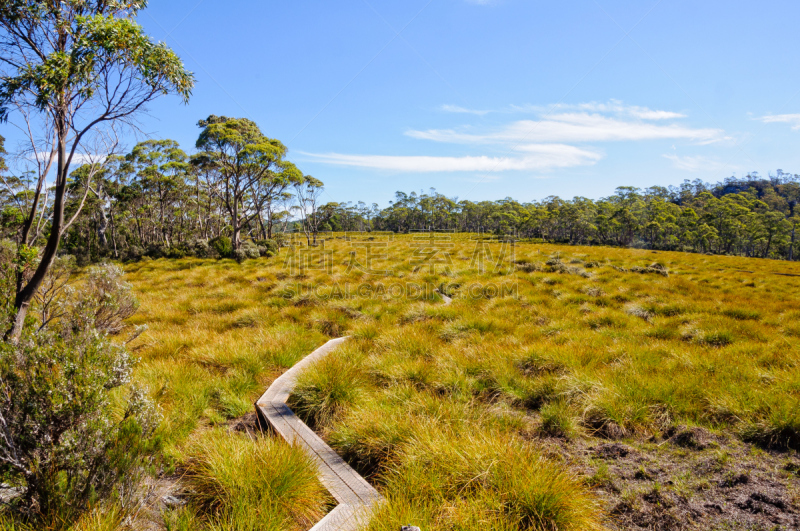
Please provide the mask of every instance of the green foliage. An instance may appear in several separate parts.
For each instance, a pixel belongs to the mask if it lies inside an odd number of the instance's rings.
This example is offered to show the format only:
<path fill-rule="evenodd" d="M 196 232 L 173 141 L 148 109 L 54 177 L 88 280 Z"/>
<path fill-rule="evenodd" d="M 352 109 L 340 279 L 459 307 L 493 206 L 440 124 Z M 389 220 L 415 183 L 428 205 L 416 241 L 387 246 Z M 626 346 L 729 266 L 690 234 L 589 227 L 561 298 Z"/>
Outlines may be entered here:
<path fill-rule="evenodd" d="M 120 486 L 119 495 L 126 495 L 136 482 L 137 474 L 157 448 L 157 440 L 152 438 L 159 418 L 151 403 L 137 390 L 125 392 L 122 388 L 128 385 L 134 362 L 126 350 L 90 330 L 67 340 L 51 333 L 41 332 L 24 336 L 18 348 L 4 343 L 0 350 L 0 413 L 4 426 L 4 446 L 0 453 L 0 474 L 23 488 L 23 497 L 17 501 L 18 509 L 29 518 L 54 529 L 69 524 L 99 501 L 105 499 Z M 109 391 L 120 388 L 121 395 L 112 395 Z"/>
<path fill-rule="evenodd" d="M 138 303 L 131 291 L 131 286 L 122 280 L 123 271 L 119 266 L 112 264 L 105 264 L 88 269 L 85 282 L 81 289 L 70 293 L 71 297 L 64 303 L 62 324 L 71 331 L 94 330 L 104 334 L 116 334 L 123 329 L 125 320 L 133 315 L 138 308 Z"/>
<path fill-rule="evenodd" d="M 188 99 L 194 83 L 193 76 L 184 70 L 182 62 L 165 44 L 153 42 L 133 20 L 138 11 L 144 7 L 145 1 L 93 2 L 70 0 L 62 3 L 55 10 L 41 3 L 3 2 L 0 6 L 0 17 L 7 35 L 30 35 L 29 39 L 16 38 L 8 39 L 3 45 L 4 53 L 14 57 L 24 57 L 24 61 L 12 62 L 17 65 L 17 73 L 4 77 L 0 87 L 0 117 L 7 118 L 10 103 L 26 93 L 32 94 L 36 107 L 43 109 L 50 105 L 62 103 L 61 99 L 68 93 L 79 95 L 83 101 L 91 99 L 107 79 L 102 70 L 110 68 L 130 69 L 141 82 L 155 92 L 175 92 Z M 57 34 L 62 38 L 49 40 L 41 37 Z"/>
<path fill-rule="evenodd" d="M 80 285 L 69 284 L 76 260 L 69 256 L 56 258 L 44 279 L 18 344 L 0 343 L 0 422 L 3 428 L 3 444 L 0 448 L 0 477 L 20 489 L 23 495 L 12 501 L 10 519 L 22 526 L 29 524 L 38 529 L 65 529 L 98 506 L 112 499 L 125 506 L 133 503 L 138 483 L 160 446 L 155 430 L 160 416 L 142 390 L 130 383 L 135 361 L 124 347 L 109 340 L 107 334 L 119 332 L 138 306 L 129 285 L 121 280 L 122 270 L 117 266 L 107 264 L 89 269 Z M 17 252 L 11 244 L 1 243 L 0 251 L 0 287 L 6 300 L 13 299 L 15 274 L 21 263 L 24 276 L 38 261 L 35 250 L 24 247 Z"/>
<path fill-rule="evenodd" d="M 215 250 L 219 256 L 224 258 L 228 258 L 233 256 L 233 246 L 230 238 L 226 236 L 219 236 L 209 241 L 209 246 Z"/>
<path fill-rule="evenodd" d="M 241 242 L 240 247 L 234 251 L 234 258 L 240 263 L 247 259 L 252 259 L 259 258 L 261 255 L 260 251 L 257 245 L 253 242 L 249 240 Z"/>
<path fill-rule="evenodd" d="M 277 241 L 273 239 L 266 240 L 257 240 L 254 242 L 258 247 L 261 256 L 268 257 L 276 256 L 279 252 L 279 245 Z"/>

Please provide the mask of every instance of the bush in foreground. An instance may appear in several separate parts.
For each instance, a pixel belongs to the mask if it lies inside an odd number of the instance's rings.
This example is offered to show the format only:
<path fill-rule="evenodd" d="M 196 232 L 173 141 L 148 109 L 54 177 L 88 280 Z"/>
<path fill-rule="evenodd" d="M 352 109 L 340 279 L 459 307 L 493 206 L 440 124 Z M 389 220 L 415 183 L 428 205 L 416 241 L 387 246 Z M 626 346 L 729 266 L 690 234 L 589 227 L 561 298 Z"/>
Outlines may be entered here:
<path fill-rule="evenodd" d="M 0 474 L 21 490 L 21 497 L 13 501 L 13 507 L 25 520 L 39 522 L 43 529 L 57 529 L 65 527 L 99 502 L 115 493 L 123 504 L 135 488 L 139 475 L 157 448 L 157 441 L 153 437 L 158 419 L 155 409 L 141 392 L 122 390 L 129 382 L 133 361 L 126 350 L 91 330 L 68 341 L 51 333 L 44 332 L 24 337 L 18 348 L 5 343 L 0 346 L 0 420 L 4 445 L 0 446 Z M 126 394 L 115 397 L 113 389 Z"/>
<path fill-rule="evenodd" d="M 154 435 L 160 417 L 151 402 L 129 381 L 135 362 L 123 345 L 112 342 L 107 335 L 121 331 L 124 319 L 135 313 L 138 303 L 131 294 L 130 286 L 121 280 L 122 270 L 112 264 L 89 269 L 85 282 L 77 289 L 68 284 L 75 261 L 60 257 L 49 272 L 18 344 L 0 342 L 0 478 L 17 489 L 18 495 L 6 505 L 4 528 L 65 529 L 108 501 L 117 507 L 104 513 L 110 515 L 130 506 L 137 496 L 139 481 L 159 447 L 158 439 Z"/>

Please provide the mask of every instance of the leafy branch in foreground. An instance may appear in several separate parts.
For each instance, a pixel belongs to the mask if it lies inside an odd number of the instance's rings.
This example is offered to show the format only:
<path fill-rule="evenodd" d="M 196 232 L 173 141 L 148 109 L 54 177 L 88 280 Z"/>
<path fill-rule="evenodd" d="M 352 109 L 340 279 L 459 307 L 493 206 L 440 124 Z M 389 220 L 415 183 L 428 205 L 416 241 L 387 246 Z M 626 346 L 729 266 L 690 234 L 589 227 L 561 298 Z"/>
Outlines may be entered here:
<path fill-rule="evenodd" d="M 26 282 L 19 275 L 14 303 L 16 316 L 5 337 L 16 343 L 21 335 L 28 309 L 56 255 L 65 226 L 64 216 L 70 167 L 77 154 L 98 157 L 97 146 L 105 146 L 108 156 L 117 144 L 115 127 L 120 124 L 131 125 L 136 114 L 158 96 L 172 93 L 188 99 L 194 83 L 193 75 L 186 71 L 180 59 L 165 44 L 153 42 L 133 19 L 147 4 L 141 0 L 100 1 L 68 0 L 57 2 L 26 2 L 3 0 L 0 5 L 0 119 L 7 120 L 15 116 L 24 120 L 18 127 L 28 135 L 33 153 L 47 153 L 46 171 L 39 171 L 34 200 L 25 213 L 24 240 L 40 206 L 39 197 L 50 167 L 55 166 L 52 210 L 48 237 L 38 267 Z M 95 153 L 87 152 L 94 145 Z M 21 247 L 30 243 L 22 240 Z"/>

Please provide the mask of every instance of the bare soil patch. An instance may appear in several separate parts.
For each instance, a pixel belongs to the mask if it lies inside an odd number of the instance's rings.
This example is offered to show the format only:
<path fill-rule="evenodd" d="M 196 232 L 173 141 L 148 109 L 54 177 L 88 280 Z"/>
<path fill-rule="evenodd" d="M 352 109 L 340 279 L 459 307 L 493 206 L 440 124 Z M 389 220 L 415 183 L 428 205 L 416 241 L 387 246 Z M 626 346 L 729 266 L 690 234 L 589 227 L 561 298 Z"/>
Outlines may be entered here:
<path fill-rule="evenodd" d="M 622 530 L 690 530 L 771 531 L 800 529 L 800 457 L 795 453 L 767 451 L 724 434 L 715 434 L 702 428 L 674 427 L 647 441 L 634 440 L 614 441 L 598 438 L 586 438 L 569 441 L 551 438 L 546 440 L 547 448 L 572 463 L 594 488 L 610 516 L 610 528 Z"/>

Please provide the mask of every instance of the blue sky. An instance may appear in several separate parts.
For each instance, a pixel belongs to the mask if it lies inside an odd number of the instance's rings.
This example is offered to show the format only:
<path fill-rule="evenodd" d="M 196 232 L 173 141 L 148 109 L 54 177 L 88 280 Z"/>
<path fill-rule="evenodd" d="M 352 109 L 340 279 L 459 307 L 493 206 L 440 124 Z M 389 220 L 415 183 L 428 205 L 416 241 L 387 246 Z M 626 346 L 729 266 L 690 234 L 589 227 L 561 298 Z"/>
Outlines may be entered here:
<path fill-rule="evenodd" d="M 615 186 L 677 185 L 685 179 L 717 180 L 751 171 L 800 171 L 800 71 L 798 61 L 800 3 L 787 1 L 607 0 L 402 0 L 275 1 L 153 0 L 139 19 L 153 37 L 171 45 L 197 75 L 197 87 L 188 107 L 169 97 L 156 102 L 142 121 L 144 130 L 159 138 L 174 138 L 191 151 L 199 131 L 195 122 L 211 114 L 248 117 L 256 121 L 265 133 L 284 142 L 301 170 L 326 182 L 327 200 L 388 203 L 396 191 L 429 190 L 473 201 L 511 196 L 526 201 L 553 195 L 599 197 L 613 193 Z"/>

